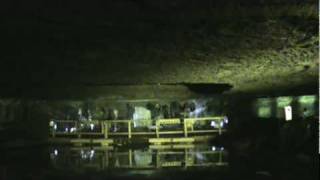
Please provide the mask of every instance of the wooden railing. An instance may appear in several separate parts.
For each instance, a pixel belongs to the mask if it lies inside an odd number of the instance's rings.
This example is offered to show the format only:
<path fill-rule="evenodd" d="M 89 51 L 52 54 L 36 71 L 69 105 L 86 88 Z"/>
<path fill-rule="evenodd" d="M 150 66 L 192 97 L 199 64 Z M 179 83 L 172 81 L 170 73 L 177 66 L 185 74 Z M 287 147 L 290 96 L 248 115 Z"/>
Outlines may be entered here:
<path fill-rule="evenodd" d="M 172 119 L 160 119 L 156 121 L 154 130 L 138 131 L 137 128 L 133 128 L 133 120 L 101 120 L 83 121 L 61 120 L 57 120 L 53 121 L 56 125 L 63 124 L 67 124 L 71 125 L 77 129 L 71 133 L 69 128 L 67 132 L 60 132 L 52 128 L 51 133 L 52 137 L 56 137 L 58 135 L 75 135 L 80 138 L 83 135 L 99 135 L 105 138 L 109 138 L 111 136 L 126 136 L 130 139 L 134 136 L 155 135 L 158 139 L 162 135 L 176 134 L 180 134 L 187 138 L 190 134 L 212 133 L 216 133 L 221 134 L 226 130 L 221 126 L 221 122 L 223 122 L 225 117 L 223 116 L 219 116 L 215 117 L 211 117 L 191 118 L 180 119 L 176 118 Z M 211 127 L 208 129 L 196 129 L 194 125 L 198 122 L 206 122 L 208 121 L 214 121 L 217 126 L 215 128 Z M 95 130 L 91 131 L 86 131 L 80 128 L 83 126 L 88 127 L 92 124 L 95 126 Z M 124 131 L 110 131 L 111 127 L 119 125 Z M 172 130 L 163 130 L 165 126 L 169 126 L 172 125 L 181 126 Z"/>

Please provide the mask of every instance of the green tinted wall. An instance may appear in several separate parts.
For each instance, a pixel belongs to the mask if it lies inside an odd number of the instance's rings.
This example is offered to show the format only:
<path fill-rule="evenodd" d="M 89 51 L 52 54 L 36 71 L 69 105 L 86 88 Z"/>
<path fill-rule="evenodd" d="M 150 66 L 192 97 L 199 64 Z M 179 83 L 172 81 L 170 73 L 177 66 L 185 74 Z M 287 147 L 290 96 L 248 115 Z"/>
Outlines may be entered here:
<path fill-rule="evenodd" d="M 254 113 L 257 117 L 264 118 L 280 118 L 280 119 L 284 118 L 284 107 L 287 106 L 291 106 L 293 111 L 293 116 L 294 118 L 301 117 L 304 115 L 311 116 L 315 116 L 319 114 L 318 105 L 318 99 L 319 99 L 317 95 L 307 95 L 303 96 L 287 96 L 268 98 L 258 98 L 254 103 L 254 107 L 253 109 Z"/>

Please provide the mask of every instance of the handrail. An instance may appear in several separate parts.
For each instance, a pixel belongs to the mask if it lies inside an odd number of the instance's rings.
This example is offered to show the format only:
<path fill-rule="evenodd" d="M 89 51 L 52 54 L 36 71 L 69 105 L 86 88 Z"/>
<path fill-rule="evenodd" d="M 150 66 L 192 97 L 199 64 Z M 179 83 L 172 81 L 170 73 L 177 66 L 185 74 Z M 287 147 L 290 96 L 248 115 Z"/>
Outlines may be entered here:
<path fill-rule="evenodd" d="M 108 120 L 110 119 L 97 120 L 93 119 L 95 120 L 86 121 L 72 120 L 52 120 L 55 122 L 81 122 L 85 123 L 94 122 L 99 122 L 116 123 L 125 123 L 130 121 L 130 122 L 133 120 Z M 182 118 L 185 120 L 219 120 L 225 118 L 225 116 L 216 116 L 212 117 L 208 117 L 188 118 Z M 180 118 L 171 118 L 167 119 L 159 119 L 156 121 L 164 122 L 169 121 L 173 121 L 180 120 Z"/>
<path fill-rule="evenodd" d="M 221 126 L 218 126 L 218 130 L 194 130 L 194 123 L 197 121 L 217 121 L 221 122 L 226 116 L 215 116 L 213 117 L 208 117 L 190 118 L 178 119 L 180 118 L 160 119 L 156 120 L 156 127 L 154 133 L 149 132 L 145 133 L 139 132 L 140 133 L 132 132 L 132 126 L 133 120 L 93 120 L 89 121 L 63 120 L 54 120 L 55 123 L 75 123 L 76 127 L 80 124 L 99 124 L 101 128 L 101 132 L 83 132 L 79 131 L 70 133 L 70 135 L 78 135 L 79 139 L 83 135 L 94 135 L 94 134 L 98 135 L 103 134 L 104 138 L 108 138 L 110 134 L 111 135 L 127 135 L 129 139 L 134 135 L 155 134 L 158 139 L 161 134 L 172 134 L 171 131 L 161 132 L 159 127 L 162 125 L 183 124 L 183 130 L 173 130 L 172 132 L 184 134 L 184 137 L 188 137 L 189 133 L 195 134 L 196 133 L 210 133 L 217 132 L 221 135 L 223 131 Z M 112 124 L 116 124 L 121 123 L 127 124 L 127 132 L 108 132 Z M 67 133 L 56 132 L 52 131 L 52 136 L 55 137 L 55 134 L 69 134 Z"/>

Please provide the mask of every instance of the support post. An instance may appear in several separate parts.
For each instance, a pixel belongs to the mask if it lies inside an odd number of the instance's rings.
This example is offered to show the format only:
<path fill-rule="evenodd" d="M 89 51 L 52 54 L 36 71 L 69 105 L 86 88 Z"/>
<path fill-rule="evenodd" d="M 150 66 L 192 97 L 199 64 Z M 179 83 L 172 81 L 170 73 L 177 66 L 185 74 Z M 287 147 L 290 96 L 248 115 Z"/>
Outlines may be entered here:
<path fill-rule="evenodd" d="M 191 132 L 195 131 L 194 130 L 194 122 L 195 122 L 193 118 L 191 121 Z"/>
<path fill-rule="evenodd" d="M 129 167 L 132 167 L 132 151 L 133 150 L 129 149 L 129 155 L 128 153 L 129 157 Z"/>
<path fill-rule="evenodd" d="M 131 136 L 131 121 L 129 119 L 128 124 L 128 137 L 130 140 Z"/>
<path fill-rule="evenodd" d="M 186 148 L 184 151 L 184 163 L 185 161 L 184 168 L 186 169 L 187 168 L 189 164 L 188 163 L 188 151 Z"/>
<path fill-rule="evenodd" d="M 109 165 L 108 158 L 108 151 L 106 151 L 105 150 L 104 155 L 102 159 L 102 164 L 101 162 L 102 166 L 102 170 L 107 169 Z"/>
<path fill-rule="evenodd" d="M 51 132 L 52 138 L 55 138 L 55 130 L 56 132 L 55 128 L 56 124 L 53 120 L 53 127 L 51 127 Z"/>
<path fill-rule="evenodd" d="M 159 150 L 157 150 L 156 153 L 156 168 L 160 168 L 161 167 L 160 156 Z"/>
<path fill-rule="evenodd" d="M 159 138 L 159 122 L 160 121 L 156 120 L 156 137 Z"/>
<path fill-rule="evenodd" d="M 221 121 L 220 119 L 219 124 L 219 135 L 221 135 L 222 134 Z"/>
<path fill-rule="evenodd" d="M 223 152 L 221 150 L 219 153 L 219 163 L 221 164 L 223 159 L 222 158 L 223 153 L 222 155 Z"/>
<path fill-rule="evenodd" d="M 108 126 L 108 122 L 104 121 L 106 122 L 103 122 L 104 129 L 103 127 L 104 131 L 104 138 L 107 139 L 108 139 L 108 133 L 109 129 Z"/>
<path fill-rule="evenodd" d="M 105 127 L 104 126 L 104 122 L 100 121 L 99 124 L 101 128 L 101 133 L 104 134 L 105 130 L 104 132 Z"/>
<path fill-rule="evenodd" d="M 52 133 L 52 137 L 55 138 L 55 130 L 53 128 Z"/>
<path fill-rule="evenodd" d="M 80 127 L 78 122 L 76 120 L 75 124 L 76 130 L 75 134 L 76 132 L 77 138 L 81 138 L 81 135 L 79 131 L 80 130 L 79 126 Z"/>
<path fill-rule="evenodd" d="M 187 119 L 184 119 L 183 123 L 184 121 L 184 136 L 187 137 L 188 137 L 187 128 Z"/>

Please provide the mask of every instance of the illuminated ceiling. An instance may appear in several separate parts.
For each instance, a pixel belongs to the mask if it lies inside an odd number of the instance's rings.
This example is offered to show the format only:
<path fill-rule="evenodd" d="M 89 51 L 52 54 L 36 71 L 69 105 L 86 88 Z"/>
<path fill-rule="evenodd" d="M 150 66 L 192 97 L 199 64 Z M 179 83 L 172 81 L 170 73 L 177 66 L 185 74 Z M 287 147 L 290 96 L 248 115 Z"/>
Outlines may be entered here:
<path fill-rule="evenodd" d="M 266 2 L 252 0 L 248 1 L 239 1 L 231 0 L 227 3 L 220 1 L 171 0 L 154 1 L 132 0 L 120 0 L 83 4 L 77 1 L 72 3 L 32 1 L 25 2 L 21 1 L 19 5 L 12 5 L 10 1 L 4 1 L 0 9 L 4 18 L 1 30 L 1 40 L 5 47 L 0 56 L 0 82 L 4 95 L 8 92 L 22 92 L 33 87 L 45 87 L 47 91 L 53 88 L 65 89 L 70 88 L 74 91 L 81 91 L 81 87 L 92 87 L 97 88 L 107 85 L 140 84 L 178 84 L 199 83 L 228 84 L 233 87 L 228 93 L 273 93 L 278 92 L 289 93 L 295 89 L 298 93 L 309 92 L 317 92 L 318 74 L 318 21 L 317 4 L 313 1 L 306 1 L 300 4 L 298 0 L 274 0 Z"/>

